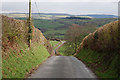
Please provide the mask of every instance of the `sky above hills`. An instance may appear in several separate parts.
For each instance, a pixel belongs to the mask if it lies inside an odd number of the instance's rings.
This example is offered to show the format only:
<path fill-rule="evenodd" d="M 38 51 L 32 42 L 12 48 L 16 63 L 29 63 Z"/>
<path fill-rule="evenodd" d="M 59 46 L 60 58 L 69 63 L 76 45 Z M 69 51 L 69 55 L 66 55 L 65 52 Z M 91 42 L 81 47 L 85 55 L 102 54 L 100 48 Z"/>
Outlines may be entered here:
<path fill-rule="evenodd" d="M 32 12 L 35 13 L 39 13 L 37 12 L 44 13 L 64 13 L 77 15 L 90 14 L 104 14 L 117 15 L 118 13 L 118 0 L 31 0 L 33 1 L 32 4 Z M 12 12 L 27 13 L 28 11 L 28 3 L 27 1 L 29 1 L 29 0 L 19 0 L 19 3 L 18 0 L 4 0 L 2 4 L 2 12 L 5 13 L 14 13 Z M 37 4 L 39 11 L 38 11 L 34 1 L 38 2 L 37 3 Z M 26 2 L 22 2 L 24 1 Z"/>
<path fill-rule="evenodd" d="M 118 2 L 120 0 L 33 0 L 31 1 L 44 2 Z M 2 2 L 26 2 L 30 0 L 28 0 L 5 0 Z"/>

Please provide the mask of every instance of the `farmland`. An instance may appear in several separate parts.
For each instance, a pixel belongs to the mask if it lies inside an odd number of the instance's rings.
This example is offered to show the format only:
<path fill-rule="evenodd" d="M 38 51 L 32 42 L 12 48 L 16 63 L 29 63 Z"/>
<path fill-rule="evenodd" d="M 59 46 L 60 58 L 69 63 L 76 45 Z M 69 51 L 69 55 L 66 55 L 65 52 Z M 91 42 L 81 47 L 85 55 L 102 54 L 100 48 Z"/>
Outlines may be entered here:
<path fill-rule="evenodd" d="M 33 17 L 33 22 L 34 26 L 40 30 L 41 30 L 41 31 L 47 39 L 48 38 L 55 38 L 64 39 L 64 36 L 66 32 L 69 28 L 71 26 L 74 24 L 77 24 L 84 27 L 84 28 L 88 27 L 90 28 L 87 28 L 92 30 L 94 26 L 94 30 L 110 22 L 117 20 L 117 18 L 112 18 L 115 16 L 110 15 L 112 16 L 108 15 L 75 15 L 55 13 L 43 13 L 37 14 L 39 13 L 35 13 L 31 16 Z M 7 16 L 22 20 L 27 20 L 28 16 L 27 12 L 26 14 L 24 13 L 12 13 L 10 14 L 5 14 L 3 15 L 7 15 Z M 104 17 L 101 18 L 97 18 L 101 16 L 102 16 Z M 72 20 L 72 16 L 74 17 Z"/>
<path fill-rule="evenodd" d="M 97 29 L 98 28 L 102 26 L 103 26 L 103 25 L 116 20 L 116 18 L 110 18 L 102 19 L 104 18 L 100 19 L 96 19 L 94 18 L 90 20 L 86 20 L 72 19 L 55 19 L 51 20 L 45 19 L 33 19 L 33 24 L 34 22 L 35 27 L 42 31 L 45 37 L 50 38 L 55 38 L 64 39 L 64 36 L 69 27 L 73 24 L 77 24 L 81 26 L 83 26 L 83 28 L 90 27 L 87 29 L 92 29 L 93 27 Z M 26 20 L 26 18 L 16 18 L 22 20 Z"/>

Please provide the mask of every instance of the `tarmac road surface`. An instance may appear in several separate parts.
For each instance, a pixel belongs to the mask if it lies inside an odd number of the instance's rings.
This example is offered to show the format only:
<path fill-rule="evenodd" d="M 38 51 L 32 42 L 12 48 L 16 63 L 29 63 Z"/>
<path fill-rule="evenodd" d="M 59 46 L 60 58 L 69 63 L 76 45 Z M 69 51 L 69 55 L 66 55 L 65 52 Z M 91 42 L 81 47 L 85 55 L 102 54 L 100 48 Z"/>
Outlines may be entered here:
<path fill-rule="evenodd" d="M 76 58 L 72 56 L 53 56 L 51 57 L 41 65 L 40 66 L 37 71 L 36 71 L 32 74 L 31 75 L 29 78 L 96 78 L 96 77 L 93 72 L 90 72 L 92 71 L 88 69 L 81 61 Z"/>

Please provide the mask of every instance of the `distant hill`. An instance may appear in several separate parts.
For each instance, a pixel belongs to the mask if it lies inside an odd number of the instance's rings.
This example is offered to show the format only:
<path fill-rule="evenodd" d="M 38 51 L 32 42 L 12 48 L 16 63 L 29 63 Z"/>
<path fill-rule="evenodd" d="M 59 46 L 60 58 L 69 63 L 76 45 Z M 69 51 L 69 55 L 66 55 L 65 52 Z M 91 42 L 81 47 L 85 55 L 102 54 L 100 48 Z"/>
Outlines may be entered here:
<path fill-rule="evenodd" d="M 84 17 L 76 17 L 72 16 L 74 17 L 67 17 L 63 19 L 78 19 L 85 20 L 89 20 L 92 19 L 86 16 Z"/>
<path fill-rule="evenodd" d="M 59 13 L 34 13 L 32 14 L 36 14 L 47 15 L 62 15 L 71 16 L 71 14 Z"/>
<path fill-rule="evenodd" d="M 96 14 L 93 14 L 89 15 L 78 15 L 81 16 L 89 16 L 95 18 L 117 18 L 118 16 L 113 15 L 109 15 L 99 14 L 101 15 Z"/>
<path fill-rule="evenodd" d="M 97 18 L 116 18 L 119 16 L 113 15 L 109 15 L 101 14 L 97 14 L 83 15 L 75 15 L 63 13 L 31 13 L 33 14 L 33 18 L 40 19 L 56 19 L 70 17 L 84 17 Z M 6 14 L 8 13 L 2 13 L 5 14 L 7 16 L 15 18 L 24 17 L 28 17 L 28 13 L 12 13 Z"/>
<path fill-rule="evenodd" d="M 70 15 L 72 14 L 62 13 L 33 13 L 31 14 L 35 14 L 48 15 Z M 29 14 L 27 13 L 7 13 L 8 14 Z M 5 13 L 3 13 L 3 14 L 7 14 Z"/>

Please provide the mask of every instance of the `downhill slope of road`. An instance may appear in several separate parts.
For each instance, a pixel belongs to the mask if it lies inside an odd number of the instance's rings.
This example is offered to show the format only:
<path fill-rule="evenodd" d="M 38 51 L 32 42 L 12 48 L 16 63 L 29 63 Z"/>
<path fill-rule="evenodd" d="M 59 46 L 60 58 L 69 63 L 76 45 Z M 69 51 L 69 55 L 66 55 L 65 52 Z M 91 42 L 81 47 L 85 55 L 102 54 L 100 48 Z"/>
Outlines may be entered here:
<path fill-rule="evenodd" d="M 39 67 L 37 71 L 32 74 L 31 75 L 29 78 L 96 78 L 96 77 L 83 63 L 76 58 L 72 56 L 53 56 L 51 57 Z"/>

